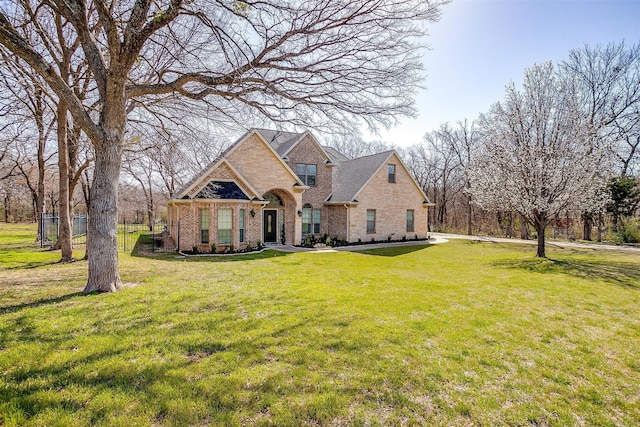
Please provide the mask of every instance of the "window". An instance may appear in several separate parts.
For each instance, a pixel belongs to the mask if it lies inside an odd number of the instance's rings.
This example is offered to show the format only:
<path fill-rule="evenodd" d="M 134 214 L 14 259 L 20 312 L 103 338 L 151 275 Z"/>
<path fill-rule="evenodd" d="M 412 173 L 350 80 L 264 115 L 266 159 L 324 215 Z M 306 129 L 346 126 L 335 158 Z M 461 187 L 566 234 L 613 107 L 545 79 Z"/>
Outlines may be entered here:
<path fill-rule="evenodd" d="M 296 164 L 296 172 L 298 176 L 302 181 L 305 185 L 312 186 L 316 186 L 316 176 L 317 168 L 315 164 Z"/>
<path fill-rule="evenodd" d="M 200 243 L 209 243 L 209 209 L 199 209 L 199 217 L 200 239 Z"/>
<path fill-rule="evenodd" d="M 391 164 L 389 165 L 388 166 L 388 182 L 390 183 L 394 183 L 397 181 L 395 180 L 396 174 L 396 166 Z"/>
<path fill-rule="evenodd" d="M 312 220 L 312 208 L 309 204 L 305 204 L 302 210 L 302 233 L 305 234 L 311 234 Z"/>
<path fill-rule="evenodd" d="M 244 244 L 245 240 L 245 209 L 240 209 L 239 212 L 239 242 Z"/>
<path fill-rule="evenodd" d="M 366 228 L 367 233 L 375 233 L 376 229 L 376 210 L 369 209 L 371 210 L 367 210 L 366 216 L 367 220 L 367 230 Z"/>
<path fill-rule="evenodd" d="M 409 232 L 413 232 L 414 230 L 414 210 L 407 210 L 406 213 L 406 231 Z"/>
<path fill-rule="evenodd" d="M 265 200 L 269 202 L 266 206 L 267 207 L 279 207 L 284 206 L 284 204 L 281 198 L 276 194 L 269 192 L 263 196 Z"/>
<path fill-rule="evenodd" d="M 232 242 L 232 209 L 218 209 L 218 236 L 217 243 L 223 245 L 230 245 Z"/>
<path fill-rule="evenodd" d="M 321 209 L 314 209 L 313 212 L 313 232 L 314 234 L 318 234 L 320 233 L 321 213 Z"/>

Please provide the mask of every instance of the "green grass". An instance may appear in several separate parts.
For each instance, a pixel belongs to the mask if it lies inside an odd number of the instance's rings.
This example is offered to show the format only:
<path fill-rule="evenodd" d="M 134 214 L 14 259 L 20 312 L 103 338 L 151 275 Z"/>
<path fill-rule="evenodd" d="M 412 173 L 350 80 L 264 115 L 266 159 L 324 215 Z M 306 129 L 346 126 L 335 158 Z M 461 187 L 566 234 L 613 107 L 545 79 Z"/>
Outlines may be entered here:
<path fill-rule="evenodd" d="M 180 259 L 169 253 L 151 258 L 121 254 L 121 275 L 128 288 L 116 294 L 82 295 L 87 263 L 32 265 L 42 253 L 35 249 L 24 250 L 0 236 L 0 249 L 0 425 L 362 425 L 640 425 L 640 258 L 637 254 L 548 248 L 550 260 L 534 259 L 531 246 L 456 241 L 441 245 L 395 248 L 358 252 L 284 254 L 273 250 L 240 257 Z"/>

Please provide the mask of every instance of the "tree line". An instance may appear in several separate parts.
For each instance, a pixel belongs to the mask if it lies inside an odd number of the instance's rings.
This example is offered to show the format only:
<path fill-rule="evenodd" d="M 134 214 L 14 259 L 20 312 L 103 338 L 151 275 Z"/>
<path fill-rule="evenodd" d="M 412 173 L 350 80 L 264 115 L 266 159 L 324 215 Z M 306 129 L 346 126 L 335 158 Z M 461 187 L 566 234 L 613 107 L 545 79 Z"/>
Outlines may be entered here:
<path fill-rule="evenodd" d="M 544 239 L 548 226 L 565 231 L 565 237 L 600 241 L 606 239 L 629 243 L 640 240 L 637 216 L 640 203 L 640 44 L 629 46 L 622 42 L 593 47 L 587 46 L 571 51 L 566 59 L 555 66 L 550 62 L 525 69 L 523 86 L 519 89 L 513 82 L 507 85 L 504 98 L 476 119 L 443 124 L 438 129 L 426 133 L 422 142 L 401 151 L 404 160 L 435 206 L 431 223 L 434 230 L 456 232 L 501 234 L 529 239 L 534 232 L 539 241 L 537 255 L 545 256 Z"/>

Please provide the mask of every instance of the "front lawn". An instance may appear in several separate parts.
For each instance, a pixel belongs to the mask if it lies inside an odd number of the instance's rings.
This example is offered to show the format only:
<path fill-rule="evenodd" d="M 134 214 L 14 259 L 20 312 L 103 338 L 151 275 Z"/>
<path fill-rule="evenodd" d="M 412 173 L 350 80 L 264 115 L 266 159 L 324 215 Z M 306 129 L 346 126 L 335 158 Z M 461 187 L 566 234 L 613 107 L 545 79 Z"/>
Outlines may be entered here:
<path fill-rule="evenodd" d="M 532 246 L 454 241 L 446 244 L 352 252 L 286 254 L 274 251 L 226 258 L 177 258 L 171 253 L 148 258 L 121 253 L 121 276 L 128 287 L 116 294 L 82 295 L 87 263 L 51 264 L 39 249 L 2 244 L 6 228 L 0 228 L 0 260 L 12 260 L 0 263 L 0 425 L 290 425 L 640 425 L 640 255 L 615 252 L 547 248 L 551 260 L 534 259 Z"/>

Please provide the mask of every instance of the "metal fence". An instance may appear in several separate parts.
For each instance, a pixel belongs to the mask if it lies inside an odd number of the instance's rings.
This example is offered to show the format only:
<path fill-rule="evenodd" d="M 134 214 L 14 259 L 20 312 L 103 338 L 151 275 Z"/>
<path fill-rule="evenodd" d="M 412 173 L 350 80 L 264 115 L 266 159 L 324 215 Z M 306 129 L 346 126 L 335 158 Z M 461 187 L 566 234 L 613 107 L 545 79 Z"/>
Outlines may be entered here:
<path fill-rule="evenodd" d="M 152 226 L 136 222 L 127 222 L 126 218 L 122 218 L 118 225 L 118 245 L 120 250 L 126 252 L 148 253 L 163 252 L 172 252 L 176 250 L 176 243 L 171 239 L 170 235 L 177 236 L 177 224 L 172 224 L 164 222 L 153 222 Z"/>
<path fill-rule="evenodd" d="M 160 252 L 172 252 L 176 250 L 176 244 L 169 235 L 178 236 L 178 226 L 155 220 L 151 226 L 135 221 L 127 221 L 126 217 L 121 217 L 118 223 L 117 234 L 118 250 L 125 252 L 151 253 Z M 42 218 L 40 241 L 41 247 L 52 246 L 56 243 L 59 235 L 59 218 L 57 214 L 44 214 Z M 87 232 L 88 221 L 86 213 L 73 216 L 73 234 L 72 243 L 74 247 L 85 245 Z"/>
<path fill-rule="evenodd" d="M 59 214 L 42 214 L 41 221 L 40 234 L 39 239 L 41 247 L 54 245 L 58 238 L 59 234 Z M 88 223 L 86 214 L 74 214 L 72 221 L 72 237 L 74 245 L 81 245 L 86 243 L 86 236 Z"/>

